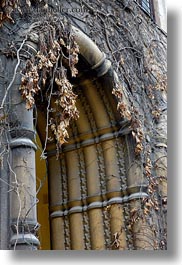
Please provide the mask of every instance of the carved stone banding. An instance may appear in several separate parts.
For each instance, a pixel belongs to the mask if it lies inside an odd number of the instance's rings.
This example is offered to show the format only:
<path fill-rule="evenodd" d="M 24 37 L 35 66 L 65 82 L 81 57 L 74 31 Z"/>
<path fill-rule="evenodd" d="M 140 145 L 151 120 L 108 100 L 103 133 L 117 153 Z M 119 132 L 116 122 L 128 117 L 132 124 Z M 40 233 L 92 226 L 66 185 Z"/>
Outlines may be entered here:
<path fill-rule="evenodd" d="M 90 205 L 79 206 L 75 206 L 71 208 L 68 210 L 58 210 L 51 213 L 50 216 L 52 219 L 55 218 L 61 217 L 75 213 L 79 213 L 94 209 L 106 207 L 113 204 L 121 204 L 136 199 L 141 199 L 149 196 L 148 195 L 148 194 L 144 192 L 136 192 L 138 193 L 134 193 L 128 196 L 127 195 L 122 197 L 114 197 L 107 201 L 95 201 L 89 204 Z"/>
<path fill-rule="evenodd" d="M 62 147 L 62 149 L 64 153 L 67 152 L 82 148 L 83 147 L 89 146 L 94 144 L 98 144 L 98 143 L 113 139 L 118 138 L 116 137 L 120 136 L 120 132 L 116 132 L 107 133 L 100 136 L 100 137 L 98 136 L 87 139 L 83 141 L 77 142 L 73 144 L 67 144 Z M 51 150 L 47 152 L 47 157 L 56 155 L 57 151 L 58 150 Z"/>

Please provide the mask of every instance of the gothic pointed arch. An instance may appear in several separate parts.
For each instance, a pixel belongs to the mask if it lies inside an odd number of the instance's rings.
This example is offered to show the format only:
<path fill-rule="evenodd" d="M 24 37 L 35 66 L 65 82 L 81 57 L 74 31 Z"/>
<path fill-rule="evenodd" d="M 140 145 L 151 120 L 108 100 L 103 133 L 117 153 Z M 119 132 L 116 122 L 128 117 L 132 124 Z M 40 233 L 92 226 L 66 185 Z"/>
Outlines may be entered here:
<path fill-rule="evenodd" d="M 76 79 L 72 80 L 75 93 L 78 95 L 76 104 L 81 116 L 75 121 L 71 122 L 68 130 L 69 136 L 68 142 L 64 144 L 58 149 L 55 141 L 47 141 L 46 152 L 48 171 L 49 195 L 50 223 L 51 229 L 51 243 L 52 249 L 101 249 L 127 249 L 133 245 L 133 248 L 142 243 L 132 241 L 132 234 L 130 229 L 127 229 L 130 218 L 130 211 L 136 207 L 137 201 L 142 199 L 147 198 L 146 185 L 141 174 L 141 168 L 140 164 L 135 164 L 132 160 L 133 147 L 127 144 L 131 144 L 127 137 L 130 134 L 129 121 L 122 118 L 117 110 L 117 100 L 112 92 L 117 76 L 113 70 L 110 62 L 106 59 L 104 55 L 88 36 L 74 27 L 73 28 L 78 43 L 80 48 L 80 58 L 79 73 Z M 45 107 L 38 109 L 37 128 L 39 136 L 43 144 L 45 141 L 45 134 L 46 122 Z M 52 102 L 52 108 L 54 108 L 54 102 Z M 151 242 L 148 242 L 149 249 Z"/>

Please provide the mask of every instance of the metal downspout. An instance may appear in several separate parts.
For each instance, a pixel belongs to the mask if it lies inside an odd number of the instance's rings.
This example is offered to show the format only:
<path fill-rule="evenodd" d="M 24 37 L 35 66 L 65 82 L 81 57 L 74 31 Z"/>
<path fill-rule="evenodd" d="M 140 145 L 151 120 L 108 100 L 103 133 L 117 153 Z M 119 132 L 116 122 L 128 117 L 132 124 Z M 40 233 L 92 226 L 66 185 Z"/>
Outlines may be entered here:
<path fill-rule="evenodd" d="M 11 231 L 9 244 L 11 249 L 16 250 L 36 250 L 39 245 L 39 241 L 37 237 L 37 230 L 39 226 L 37 222 L 37 213 L 36 206 L 37 202 L 36 195 L 36 182 L 35 159 L 36 146 L 33 141 L 34 141 L 35 133 L 33 121 L 33 110 L 26 111 L 25 102 L 18 91 L 21 83 L 21 76 L 19 73 L 25 65 L 24 53 L 21 53 L 21 63 L 10 91 L 9 94 L 9 121 L 10 125 L 9 132 L 10 161 L 9 167 L 10 169 L 10 184 L 12 188 L 10 192 L 10 221 Z M 10 69 L 14 69 L 17 62 L 14 60 L 11 64 Z M 27 49 L 26 42 L 23 48 L 28 50 L 32 52 L 30 45 Z"/>

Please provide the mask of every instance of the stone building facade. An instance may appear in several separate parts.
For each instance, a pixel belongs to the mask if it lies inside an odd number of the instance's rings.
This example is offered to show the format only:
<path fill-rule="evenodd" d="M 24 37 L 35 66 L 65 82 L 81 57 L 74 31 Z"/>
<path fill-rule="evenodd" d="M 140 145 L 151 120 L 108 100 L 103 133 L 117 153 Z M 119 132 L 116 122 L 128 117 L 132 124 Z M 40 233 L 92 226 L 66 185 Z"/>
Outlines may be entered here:
<path fill-rule="evenodd" d="M 45 1 L 15 1 L 18 5 L 9 5 L 7 0 L 0 8 L 0 151 L 0 249 L 15 249 L 89 250 L 131 250 L 148 249 L 152 250 L 167 249 L 167 102 L 166 79 L 166 34 L 165 1 L 104 1 L 96 0 L 88 1 Z"/>

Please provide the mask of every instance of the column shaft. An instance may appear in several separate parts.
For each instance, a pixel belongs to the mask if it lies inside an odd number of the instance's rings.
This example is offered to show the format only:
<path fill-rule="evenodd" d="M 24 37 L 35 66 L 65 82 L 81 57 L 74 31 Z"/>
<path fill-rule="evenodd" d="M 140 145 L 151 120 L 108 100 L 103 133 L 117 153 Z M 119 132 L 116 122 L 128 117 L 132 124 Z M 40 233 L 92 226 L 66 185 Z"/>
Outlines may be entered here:
<path fill-rule="evenodd" d="M 70 224 L 70 229 L 71 245 L 71 249 L 74 250 L 84 250 L 85 247 L 84 242 L 83 224 L 83 222 L 82 213 L 72 213 L 74 214 L 70 214 L 69 218 Z"/>
<path fill-rule="evenodd" d="M 64 224 L 63 217 L 52 217 L 51 220 L 51 246 L 52 250 L 63 250 L 65 249 L 64 238 Z"/>
<path fill-rule="evenodd" d="M 91 246 L 93 250 L 104 250 L 105 248 L 105 243 L 104 232 L 103 223 L 102 210 L 100 209 L 90 209 L 88 213 L 89 214 L 90 230 L 91 242 Z"/>

